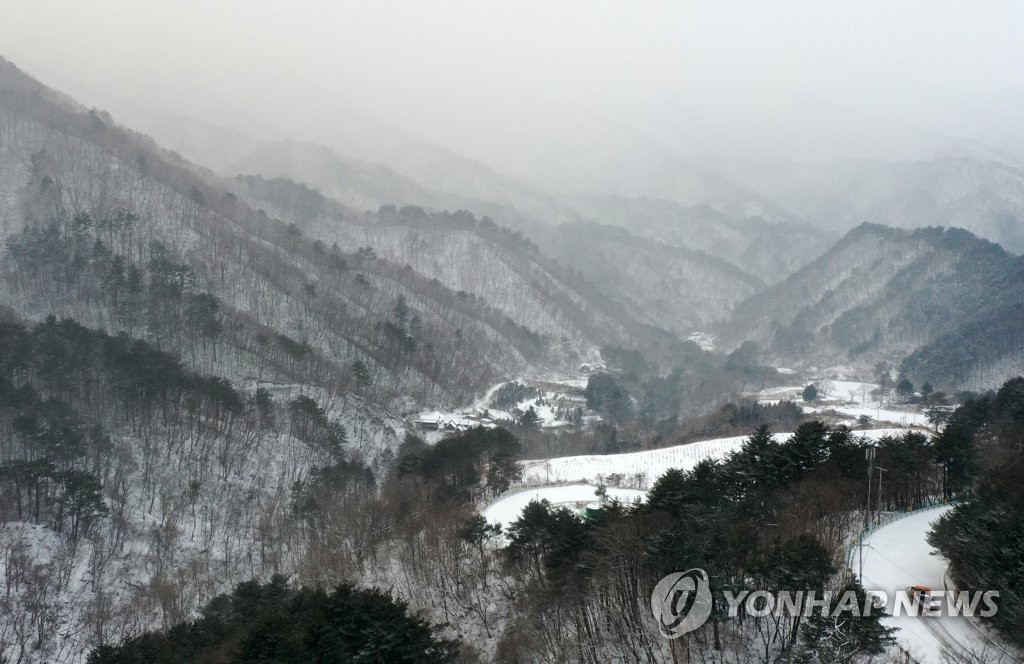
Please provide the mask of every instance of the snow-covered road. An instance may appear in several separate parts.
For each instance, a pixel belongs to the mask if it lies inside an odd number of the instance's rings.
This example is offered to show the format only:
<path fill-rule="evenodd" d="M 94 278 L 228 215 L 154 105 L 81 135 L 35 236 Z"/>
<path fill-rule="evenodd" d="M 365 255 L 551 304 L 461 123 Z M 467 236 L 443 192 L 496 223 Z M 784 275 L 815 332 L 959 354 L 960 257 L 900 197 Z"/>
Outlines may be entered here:
<path fill-rule="evenodd" d="M 866 589 L 884 591 L 891 598 L 899 591 L 915 585 L 922 585 L 939 592 L 944 590 L 944 577 L 948 563 L 927 542 L 927 534 L 934 522 L 952 507 L 941 506 L 914 513 L 877 529 L 868 537 L 864 551 L 863 585 Z M 886 623 L 899 629 L 897 635 L 898 642 L 923 664 L 942 663 L 942 646 L 963 647 L 979 652 L 987 646 L 987 655 L 978 661 L 997 661 L 1000 647 L 987 639 L 988 630 L 962 616 L 924 617 L 901 615 L 884 619 Z M 853 555 L 853 564 L 858 565 L 856 550 Z"/>

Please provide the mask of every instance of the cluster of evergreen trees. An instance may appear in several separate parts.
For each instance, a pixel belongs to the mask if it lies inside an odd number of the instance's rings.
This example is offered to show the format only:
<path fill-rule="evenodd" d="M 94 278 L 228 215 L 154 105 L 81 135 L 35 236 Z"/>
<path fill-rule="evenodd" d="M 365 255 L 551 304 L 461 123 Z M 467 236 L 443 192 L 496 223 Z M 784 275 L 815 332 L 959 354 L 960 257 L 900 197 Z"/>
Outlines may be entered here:
<path fill-rule="evenodd" d="M 530 386 L 515 381 L 511 381 L 502 385 L 495 393 L 490 403 L 491 406 L 500 410 L 510 411 L 523 401 L 537 397 L 541 395 L 540 391 Z"/>
<path fill-rule="evenodd" d="M 163 351 L 144 341 L 134 340 L 125 334 L 113 336 L 99 330 L 88 328 L 71 319 L 58 320 L 53 316 L 29 329 L 18 323 L 0 324 L 0 369 L 17 384 L 30 380 L 48 393 L 57 396 L 74 395 L 85 406 L 115 406 L 130 417 L 142 416 L 152 409 L 165 413 L 191 410 L 204 417 L 205 426 L 221 428 L 230 426 L 231 417 L 241 412 L 243 403 L 240 395 L 227 379 L 200 374 L 187 368 L 176 355 Z M 91 404 L 88 399 L 110 393 L 118 395 L 117 401 L 111 404 Z"/>
<path fill-rule="evenodd" d="M 445 439 L 431 446 L 414 437 L 407 438 L 400 451 L 397 466 L 398 477 L 418 477 L 436 487 L 434 494 L 439 504 L 450 503 L 467 505 L 472 501 L 492 498 L 507 490 L 512 482 L 519 479 L 521 470 L 517 463 L 521 454 L 521 444 L 510 432 L 502 428 L 492 429 L 477 427 L 459 436 Z"/>
<path fill-rule="evenodd" d="M 43 294 L 47 305 L 54 308 L 58 302 L 72 302 L 80 312 L 101 311 L 102 321 L 109 328 L 124 329 L 131 336 L 145 329 L 157 344 L 197 352 L 208 347 L 214 358 L 222 326 L 219 314 L 220 304 L 216 297 L 198 288 L 196 273 L 187 263 L 175 261 L 162 243 L 152 240 L 144 251 L 138 248 L 133 231 L 138 219 L 132 213 L 122 212 L 95 219 L 83 210 L 73 215 L 59 215 L 46 224 L 31 224 L 7 243 L 7 254 L 19 272 L 16 284 L 39 280 L 45 283 Z"/>
<path fill-rule="evenodd" d="M 264 585 L 254 582 L 241 583 L 232 593 L 217 597 L 204 608 L 200 619 L 176 625 L 165 633 L 153 632 L 131 639 L 118 646 L 102 646 L 90 654 L 87 664 L 189 664 L 195 662 L 214 664 L 306 664 L 313 661 L 328 664 L 378 664 L 382 663 L 447 664 L 456 661 L 459 651 L 458 643 L 440 637 L 433 625 L 408 611 L 407 605 L 378 590 L 359 590 L 349 585 L 340 586 L 330 593 L 317 590 L 289 588 L 284 578 L 276 577 Z"/>
<path fill-rule="evenodd" d="M 108 514 L 102 491 L 100 475 L 110 465 L 105 456 L 111 451 L 111 443 L 101 427 L 83 420 L 74 409 L 61 399 L 43 397 L 29 384 L 15 385 L 8 376 L 0 375 L 0 486 L 0 521 L 19 521 L 46 524 L 58 533 L 66 533 L 73 547 L 90 531 L 95 522 Z"/>
<path fill-rule="evenodd" d="M 973 496 L 942 517 L 936 525 L 929 539 L 951 562 L 951 572 L 956 585 L 964 590 L 999 590 L 998 611 L 991 621 L 1010 639 L 1024 646 L 1024 378 L 1016 378 L 1004 384 L 999 391 L 964 403 L 953 414 L 946 428 L 936 441 L 954 485 L 973 488 Z"/>
<path fill-rule="evenodd" d="M 47 524 L 60 534 L 66 532 L 74 544 L 108 511 L 103 490 L 113 471 L 115 449 L 100 420 L 79 414 L 83 412 L 106 411 L 108 422 L 122 418 L 140 432 L 155 421 L 180 420 L 216 435 L 227 433 L 243 407 L 243 399 L 227 380 L 187 371 L 176 357 L 142 342 L 86 328 L 71 320 L 58 321 L 52 317 L 30 329 L 14 322 L 0 325 L 0 517 Z"/>
<path fill-rule="evenodd" d="M 892 642 L 891 632 L 878 623 L 878 614 L 844 623 L 818 618 L 802 623 L 800 619 L 742 615 L 728 618 L 723 593 L 762 590 L 862 590 L 843 572 L 847 538 L 864 497 L 865 443 L 843 427 L 833 429 L 815 421 L 800 426 L 790 440 L 776 444 L 766 427 L 759 427 L 739 451 L 723 461 L 704 461 L 690 471 L 670 470 L 657 480 L 644 504 L 633 507 L 611 502 L 584 518 L 569 510 L 534 501 L 508 529 L 508 560 L 528 581 L 506 642 L 508 661 L 530 661 L 530 653 L 560 647 L 565 655 L 585 663 L 602 661 L 595 652 L 574 644 L 597 644 L 632 661 L 658 661 L 654 653 L 666 645 L 637 631 L 636 625 L 643 621 L 649 589 L 667 573 L 698 567 L 708 572 L 715 599 L 710 625 L 668 646 L 677 658 L 694 648 L 707 650 L 735 648 L 737 634 L 748 646 L 747 656 L 768 661 L 847 661 L 855 655 L 880 655 Z M 914 506 L 925 496 L 901 491 L 900 507 Z M 899 448 L 905 441 L 892 440 L 888 445 Z M 836 642 L 846 643 L 847 649 L 836 649 Z"/>
<path fill-rule="evenodd" d="M 589 407 L 616 424 L 634 422 L 649 430 L 667 431 L 679 419 L 706 411 L 708 406 L 730 392 L 749 391 L 777 384 L 781 375 L 774 369 L 763 364 L 759 347 L 749 340 L 727 356 L 705 351 L 691 341 L 677 342 L 671 345 L 668 362 L 653 361 L 637 350 L 611 346 L 602 347 L 601 352 L 609 370 L 590 376 L 585 393 Z M 745 422 L 746 431 L 750 430 L 751 422 Z"/>
<path fill-rule="evenodd" d="M 679 366 L 662 376 L 637 353 L 624 356 L 631 361 L 621 366 L 633 367 L 627 371 L 606 371 L 591 375 L 583 392 L 587 408 L 599 414 L 603 421 L 593 432 L 581 432 L 581 444 L 560 453 L 617 453 L 630 449 L 664 446 L 720 436 L 742 435 L 765 423 L 777 430 L 792 430 L 808 419 L 800 407 L 786 400 L 777 404 L 760 404 L 751 400 L 735 399 L 708 413 L 710 403 L 704 401 L 704 392 L 709 382 L 724 390 L 738 390 L 752 380 L 763 386 L 779 379 L 775 370 L 771 381 L 755 365 L 749 365 L 750 374 L 739 368 L 743 363 L 727 359 L 707 360 L 701 355 L 711 355 L 699 350 L 696 357 L 683 357 Z M 695 417 L 685 417 L 699 406 L 705 414 Z M 616 349 L 614 356 L 623 357 L 622 349 Z M 648 373 L 642 374 L 633 373 L 638 368 Z M 714 399 L 720 402 L 721 393 Z"/>
<path fill-rule="evenodd" d="M 457 228 L 471 230 L 514 247 L 520 247 L 533 254 L 540 254 L 539 248 L 519 231 L 498 224 L 487 215 L 477 219 L 474 214 L 466 210 L 449 211 L 445 210 L 440 212 L 428 211 L 422 207 L 413 205 L 396 206 L 392 204 L 385 204 L 378 207 L 377 218 L 382 222 L 398 225 L 415 225 L 419 227 L 431 226 Z"/>

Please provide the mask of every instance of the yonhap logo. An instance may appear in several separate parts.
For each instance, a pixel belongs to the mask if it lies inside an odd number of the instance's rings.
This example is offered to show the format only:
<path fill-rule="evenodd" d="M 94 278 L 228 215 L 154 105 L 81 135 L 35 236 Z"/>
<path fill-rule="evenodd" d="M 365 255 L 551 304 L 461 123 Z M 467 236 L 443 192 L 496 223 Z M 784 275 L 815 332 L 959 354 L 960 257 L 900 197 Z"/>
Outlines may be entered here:
<path fill-rule="evenodd" d="M 708 620 L 712 609 L 712 597 L 707 573 L 702 569 L 695 568 L 684 572 L 678 572 L 667 575 L 658 582 L 651 595 L 651 609 L 662 635 L 669 639 L 674 639 L 699 628 Z"/>

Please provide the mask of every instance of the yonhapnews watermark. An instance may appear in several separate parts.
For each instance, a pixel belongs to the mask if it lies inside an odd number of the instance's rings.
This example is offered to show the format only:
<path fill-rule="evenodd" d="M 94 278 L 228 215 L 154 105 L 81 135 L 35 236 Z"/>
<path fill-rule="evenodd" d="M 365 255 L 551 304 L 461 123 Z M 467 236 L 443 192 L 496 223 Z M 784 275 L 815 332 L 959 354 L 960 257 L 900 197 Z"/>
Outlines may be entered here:
<path fill-rule="evenodd" d="M 651 597 L 651 608 L 662 635 L 670 639 L 675 639 L 702 626 L 710 617 L 713 605 L 712 597 L 708 575 L 704 570 L 695 568 L 684 572 L 677 572 L 663 577 L 654 588 Z"/>
<path fill-rule="evenodd" d="M 864 617 L 883 613 L 895 617 L 904 616 L 925 617 L 960 616 L 989 618 L 998 612 L 999 591 L 934 591 L 922 586 L 915 586 L 890 593 L 878 590 L 867 590 L 860 594 L 853 590 L 834 591 L 772 591 L 764 590 L 733 592 L 721 591 L 722 605 L 729 617 L 738 617 L 741 612 L 750 617 L 783 616 L 796 617 L 818 615 Z M 697 629 L 707 622 L 714 606 L 708 575 L 704 570 L 696 568 L 667 575 L 658 582 L 651 595 L 651 608 L 663 637 L 674 639 Z"/>

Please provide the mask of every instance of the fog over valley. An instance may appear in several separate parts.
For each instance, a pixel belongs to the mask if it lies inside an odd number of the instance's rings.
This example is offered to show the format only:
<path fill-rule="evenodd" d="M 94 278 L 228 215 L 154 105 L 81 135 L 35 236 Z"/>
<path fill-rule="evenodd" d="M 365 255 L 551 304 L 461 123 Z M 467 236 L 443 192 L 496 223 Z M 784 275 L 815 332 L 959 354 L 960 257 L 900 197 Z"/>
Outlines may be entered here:
<path fill-rule="evenodd" d="M 696 4 L 653 1 L 640 12 L 629 3 L 485 3 L 454 1 L 437 8 L 414 2 L 381 3 L 304 1 L 292 6 L 261 2 L 192 2 L 148 4 L 109 0 L 101 8 L 47 0 L 13 5 L 1 29 L 8 56 L 31 73 L 88 103 L 124 113 L 131 107 L 235 129 L 261 140 L 299 139 L 357 151 L 352 157 L 379 159 L 395 146 L 367 130 L 397 129 L 511 175 L 548 189 L 594 189 L 624 153 L 655 149 L 689 160 L 705 156 L 762 161 L 838 159 L 856 157 L 902 160 L 987 149 L 1020 159 L 1024 142 L 1016 122 L 1024 97 L 1019 70 L 1021 11 L 1013 2 L 996 3 L 985 13 L 955 2 L 860 3 L 831 7 L 809 2 Z"/>

